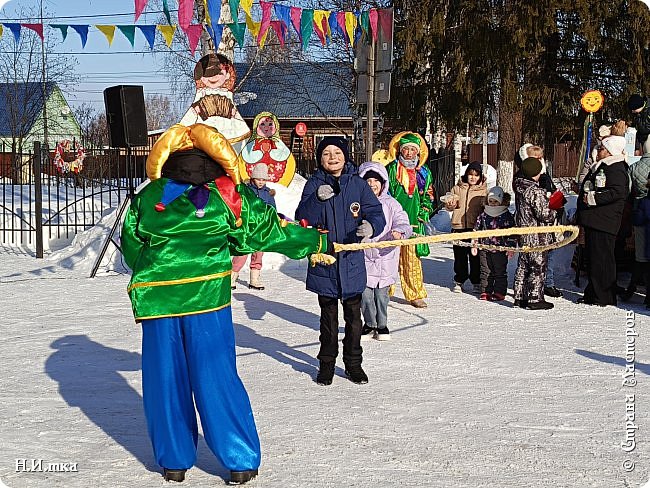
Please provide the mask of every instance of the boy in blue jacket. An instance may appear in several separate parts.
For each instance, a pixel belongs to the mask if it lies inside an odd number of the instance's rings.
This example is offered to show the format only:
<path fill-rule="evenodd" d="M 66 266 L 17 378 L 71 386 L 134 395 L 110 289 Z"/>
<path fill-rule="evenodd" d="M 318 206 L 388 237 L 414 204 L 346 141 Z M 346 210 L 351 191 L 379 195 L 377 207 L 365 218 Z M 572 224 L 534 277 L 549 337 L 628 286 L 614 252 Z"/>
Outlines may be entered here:
<path fill-rule="evenodd" d="M 329 241 L 343 244 L 358 243 L 364 238 L 371 238 L 381 233 L 386 224 L 381 204 L 366 182 L 358 176 L 356 167 L 350 162 L 347 140 L 341 137 L 325 137 L 318 146 L 316 154 L 319 167 L 306 183 L 295 215 L 297 220 L 306 219 L 310 225 L 329 232 Z M 306 287 L 310 291 L 317 293 L 321 310 L 320 331 L 319 372 L 315 381 L 320 385 L 330 385 L 333 379 L 338 348 L 338 300 L 342 300 L 345 324 L 345 335 L 343 341 L 343 358 L 346 374 L 351 381 L 358 384 L 367 383 L 368 378 L 362 367 L 362 349 L 360 344 L 362 327 L 360 304 L 367 278 L 363 251 L 343 251 L 336 256 L 338 262 L 333 266 L 317 265 L 308 269 Z"/>

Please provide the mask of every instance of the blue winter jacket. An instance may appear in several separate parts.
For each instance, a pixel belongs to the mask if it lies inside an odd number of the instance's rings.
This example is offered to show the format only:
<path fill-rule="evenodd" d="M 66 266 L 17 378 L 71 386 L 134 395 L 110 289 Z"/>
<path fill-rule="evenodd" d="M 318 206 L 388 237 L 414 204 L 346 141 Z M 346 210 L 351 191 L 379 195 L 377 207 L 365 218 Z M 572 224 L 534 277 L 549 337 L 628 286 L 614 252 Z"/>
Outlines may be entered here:
<path fill-rule="evenodd" d="M 270 189 L 265 185 L 261 188 L 257 188 L 254 184 L 249 182 L 247 185 L 253 192 L 257 196 L 265 202 L 266 204 L 276 208 L 276 203 L 273 195 Z"/>
<path fill-rule="evenodd" d="M 356 235 L 357 227 L 366 219 L 373 227 L 373 237 L 382 232 L 386 224 L 381 204 L 366 182 L 357 175 L 357 168 L 351 163 L 346 163 L 342 174 L 338 179 L 319 168 L 306 183 L 295 215 L 297 220 L 306 219 L 310 225 L 328 231 L 328 241 L 342 244 L 357 243 L 362 239 Z M 343 251 L 336 255 L 337 261 L 333 266 L 318 265 L 308 268 L 306 286 L 308 290 L 324 296 L 346 299 L 363 292 L 366 285 L 366 271 L 363 251 Z M 325 201 L 320 201 L 317 197 L 317 189 L 322 185 L 331 185 L 337 195 Z"/>

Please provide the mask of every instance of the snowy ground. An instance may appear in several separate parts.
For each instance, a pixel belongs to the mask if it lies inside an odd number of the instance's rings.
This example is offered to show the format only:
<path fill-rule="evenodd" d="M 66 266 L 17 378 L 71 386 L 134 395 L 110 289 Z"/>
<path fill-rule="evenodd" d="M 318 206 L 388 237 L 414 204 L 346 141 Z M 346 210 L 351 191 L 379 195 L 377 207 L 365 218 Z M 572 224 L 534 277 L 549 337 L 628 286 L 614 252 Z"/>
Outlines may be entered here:
<path fill-rule="evenodd" d="M 577 289 L 572 286 L 568 263 L 572 247 L 562 253 L 566 271 L 557 281 L 566 294 L 548 313 L 513 309 L 511 297 L 503 304 L 481 302 L 474 296 L 452 294 L 452 255 L 450 246 L 435 246 L 424 264 L 429 308 L 422 311 L 404 303 L 400 291 L 390 304 L 389 316 L 393 342 L 364 342 L 364 365 L 371 382 L 357 386 L 345 379 L 340 360 L 332 387 L 316 386 L 319 312 L 316 297 L 304 290 L 305 265 L 270 256 L 266 262 L 276 268 L 263 271 L 268 290 L 252 293 L 245 286 L 248 277 L 245 269 L 233 299 L 239 371 L 251 398 L 264 451 L 259 477 L 250 487 L 604 487 L 639 487 L 650 479 L 647 460 L 650 453 L 650 344 L 647 333 L 648 315 L 638 294 L 630 306 L 599 308 L 576 305 Z M 70 247 L 37 261 L 28 251 L 0 246 L 0 307 L 2 311 L 0 356 L 0 487 L 167 487 L 153 459 L 142 411 L 140 366 L 140 329 L 133 321 L 126 291 L 128 278 L 113 246 L 95 279 L 87 278 L 115 215 L 77 237 Z M 198 461 L 182 487 L 224 486 L 227 475 L 200 438 Z M 626 309 L 635 312 L 635 386 L 622 386 L 626 349 Z M 76 463 L 77 472 L 47 473 L 16 470 L 17 461 L 52 463 Z M 627 454 L 620 445 L 626 438 L 626 396 L 633 395 L 635 449 Z M 623 462 L 636 463 L 632 472 L 625 471 Z"/>

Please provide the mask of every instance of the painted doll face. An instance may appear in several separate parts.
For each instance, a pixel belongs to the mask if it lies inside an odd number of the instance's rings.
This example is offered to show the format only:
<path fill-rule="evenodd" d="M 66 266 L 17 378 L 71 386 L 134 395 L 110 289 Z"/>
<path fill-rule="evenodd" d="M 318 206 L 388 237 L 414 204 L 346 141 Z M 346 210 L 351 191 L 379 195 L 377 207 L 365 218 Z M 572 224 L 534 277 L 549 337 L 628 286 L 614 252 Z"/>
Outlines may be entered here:
<path fill-rule="evenodd" d="M 199 80 L 207 87 L 210 88 L 219 88 L 223 87 L 225 83 L 229 80 L 230 76 L 226 69 L 222 67 L 218 74 L 208 77 L 203 77 Z"/>
<path fill-rule="evenodd" d="M 276 133 L 276 129 L 275 124 L 272 118 L 268 117 L 263 117 L 258 124 L 257 130 L 257 134 L 262 137 L 270 138 Z"/>

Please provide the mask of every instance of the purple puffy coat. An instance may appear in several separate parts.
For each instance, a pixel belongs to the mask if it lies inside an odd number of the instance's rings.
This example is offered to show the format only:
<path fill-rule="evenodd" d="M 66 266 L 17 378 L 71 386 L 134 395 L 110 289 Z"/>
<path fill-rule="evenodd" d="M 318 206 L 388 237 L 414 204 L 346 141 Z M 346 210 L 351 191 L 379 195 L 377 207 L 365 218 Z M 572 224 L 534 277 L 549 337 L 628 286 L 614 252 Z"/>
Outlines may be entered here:
<path fill-rule="evenodd" d="M 386 221 L 386 225 L 382 232 L 367 242 L 375 242 L 393 240 L 391 231 L 400 232 L 406 238 L 412 237 L 413 231 L 407 214 L 402 208 L 398 201 L 388 194 L 388 173 L 383 165 L 373 162 L 365 162 L 359 168 L 359 176 L 363 177 L 365 173 L 371 170 L 381 175 L 385 182 L 378 197 L 382 207 Z M 367 288 L 383 288 L 395 283 L 398 273 L 400 247 L 390 247 L 379 249 L 368 249 L 364 250 L 367 279 Z"/>

